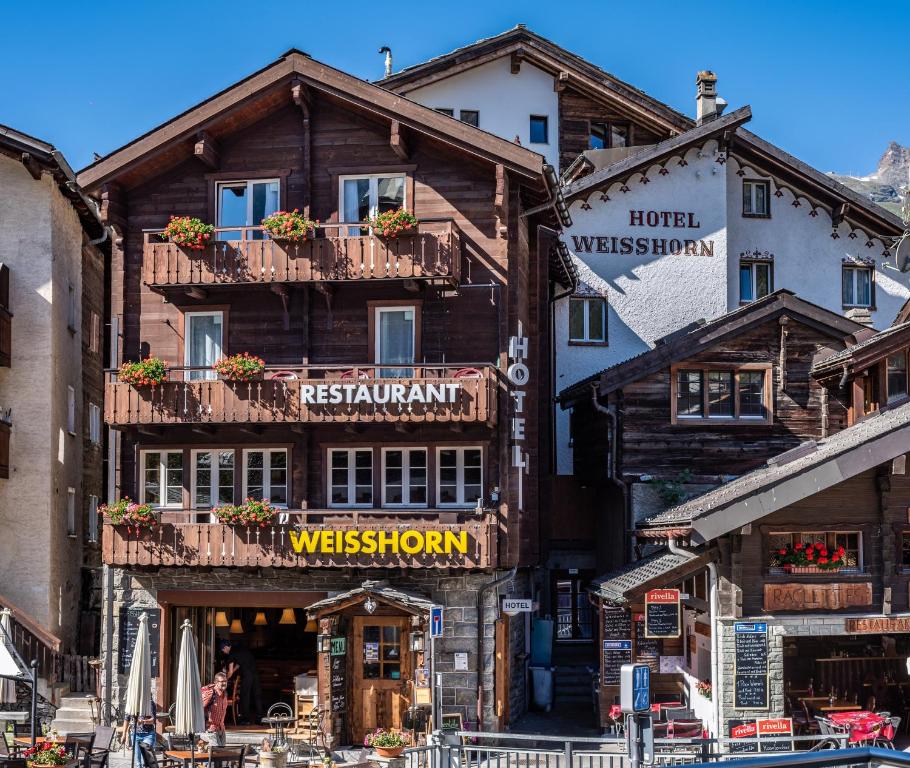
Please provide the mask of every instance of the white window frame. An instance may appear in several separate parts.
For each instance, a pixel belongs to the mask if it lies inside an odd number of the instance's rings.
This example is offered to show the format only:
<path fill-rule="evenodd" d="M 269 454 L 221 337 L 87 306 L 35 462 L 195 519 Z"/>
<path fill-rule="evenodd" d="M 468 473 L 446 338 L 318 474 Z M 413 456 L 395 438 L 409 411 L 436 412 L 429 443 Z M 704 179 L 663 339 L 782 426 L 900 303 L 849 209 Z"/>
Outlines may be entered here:
<path fill-rule="evenodd" d="M 271 493 L 271 454 L 282 453 L 286 454 L 286 480 L 285 484 L 286 500 L 284 504 L 270 503 L 273 507 L 283 509 L 289 508 L 291 496 L 291 451 L 287 448 L 247 448 L 243 450 L 242 473 L 242 499 L 248 498 L 248 457 L 250 453 L 263 452 L 263 489 L 262 498 L 270 499 Z"/>
<path fill-rule="evenodd" d="M 864 547 L 863 534 L 862 530 L 856 529 L 837 529 L 835 530 L 774 530 L 767 533 L 769 549 L 770 547 L 770 538 L 774 536 L 792 536 L 794 541 L 804 536 L 838 534 L 853 534 L 857 535 L 858 550 L 857 555 L 857 565 L 839 569 L 841 573 L 864 573 L 865 569 L 864 560 Z"/>
<path fill-rule="evenodd" d="M 239 178 L 232 181 L 220 181 L 216 183 L 216 228 L 229 230 L 247 227 L 259 226 L 258 222 L 252 222 L 253 210 L 253 185 L 260 184 L 276 183 L 278 187 L 278 210 L 281 210 L 281 178 L 261 178 L 247 179 Z M 221 191 L 223 187 L 240 185 L 246 183 L 247 191 L 247 206 L 246 217 L 247 225 L 223 225 L 222 220 L 222 202 Z"/>
<path fill-rule="evenodd" d="M 600 344 L 607 344 L 607 303 L 605 297 L 587 296 L 571 296 L 569 299 L 569 343 Z M 584 307 L 583 312 L 583 338 L 571 337 L 571 322 L 572 302 L 582 302 Z M 592 302 L 597 302 L 601 304 L 603 308 L 601 327 L 602 338 L 598 339 L 591 338 L 590 307 Z"/>
<path fill-rule="evenodd" d="M 101 319 L 100 314 L 92 310 L 90 314 L 90 322 L 91 328 L 90 332 L 89 351 L 94 354 L 100 352 L 101 330 Z"/>
<path fill-rule="evenodd" d="M 158 476 L 159 498 L 166 503 L 159 503 L 155 508 L 183 509 L 183 491 L 186 468 L 183 464 L 183 450 L 163 449 L 148 449 L 140 451 L 139 480 L 139 503 L 145 503 L 145 487 L 146 455 L 151 454 L 158 454 Z M 181 458 L 181 501 L 177 503 L 167 503 L 167 494 L 166 477 L 167 463 L 165 457 L 169 454 L 179 454 Z"/>
<path fill-rule="evenodd" d="M 378 180 L 386 178 L 400 178 L 404 179 L 402 206 L 403 210 L 409 210 L 408 191 L 408 177 L 406 172 L 401 171 L 370 174 L 361 174 L 339 175 L 338 180 L 338 216 L 340 221 L 345 217 L 344 192 L 345 181 L 352 180 L 369 179 L 369 187 L 370 204 L 368 216 L 371 218 L 378 214 Z M 348 227 L 347 235 L 355 237 L 360 235 L 361 227 Z"/>
<path fill-rule="evenodd" d="M 98 543 L 98 502 L 99 500 L 97 495 L 89 495 L 88 516 L 88 543 Z"/>
<path fill-rule="evenodd" d="M 743 186 L 744 191 L 743 198 L 743 215 L 747 217 L 764 218 L 770 218 L 770 206 L 771 188 L 770 181 L 759 179 L 743 179 Z M 765 198 L 766 208 L 764 211 L 756 211 L 756 194 L 755 190 L 758 185 L 764 186 L 766 193 Z M 745 206 L 745 191 L 748 184 L 749 190 L 749 211 Z"/>
<path fill-rule="evenodd" d="M 97 403 L 89 402 L 89 439 L 92 444 L 96 445 L 100 445 L 101 441 L 101 408 Z"/>
<path fill-rule="evenodd" d="M 75 422 L 76 418 L 75 409 L 75 388 L 71 385 L 67 385 L 67 432 L 71 435 L 75 435 Z"/>
<path fill-rule="evenodd" d="M 373 353 L 375 365 L 384 369 L 392 369 L 409 368 L 415 364 L 417 355 L 416 342 L 418 315 L 416 305 L 385 305 L 374 307 L 374 346 Z M 381 347 L 381 324 L 380 320 L 383 313 L 393 313 L 411 311 L 412 315 L 412 331 L 411 335 L 412 355 L 412 361 L 408 364 L 381 363 L 380 351 Z"/>
<path fill-rule="evenodd" d="M 327 506 L 331 508 L 373 508 L 375 499 L 375 480 L 374 449 L 370 447 L 352 447 L 348 448 L 329 448 L 327 452 Z M 358 503 L 349 500 L 356 498 L 356 452 L 369 452 L 371 458 L 370 462 L 371 476 L 370 480 L 371 494 L 369 503 Z M 332 490 L 333 486 L 332 477 L 333 466 L 332 461 L 333 454 L 348 453 L 347 480 L 347 492 L 349 501 L 338 503 L 332 501 Z"/>
<path fill-rule="evenodd" d="M 774 276 L 773 261 L 767 260 L 741 259 L 740 262 L 740 273 L 743 267 L 748 267 L 750 272 L 750 284 L 751 298 L 747 298 L 743 297 L 740 290 L 740 304 L 752 303 L 774 292 Z M 756 266 L 763 265 L 768 268 L 768 285 L 769 289 L 768 293 L 763 296 L 757 296 L 757 283 Z M 742 287 L 740 282 L 740 289 Z"/>
<path fill-rule="evenodd" d="M 437 446 L 436 451 L 435 487 L 437 506 L 441 508 L 474 508 L 476 501 L 465 501 L 464 496 L 465 485 L 464 480 L 464 455 L 466 451 L 475 450 L 480 451 L 480 461 L 481 477 L 480 481 L 481 501 L 484 497 L 485 467 L 485 452 L 482 446 L 477 445 L 457 446 L 451 445 L 447 446 Z M 458 501 L 454 502 L 441 502 L 441 452 L 446 450 L 455 450 L 457 454 L 456 477 Z"/>
<path fill-rule="evenodd" d="M 190 481 L 190 507 L 195 510 L 205 509 L 209 510 L 213 507 L 222 505 L 218 498 L 218 491 L 220 487 L 218 480 L 218 474 L 221 466 L 216 461 L 218 453 L 229 453 L 233 456 L 232 477 L 232 503 L 235 503 L 233 489 L 236 485 L 236 451 L 232 448 L 212 448 L 210 449 L 192 449 L 191 454 Z M 201 454 L 212 454 L 212 461 L 210 471 L 211 475 L 209 484 L 210 498 L 212 503 L 206 506 L 201 506 L 196 503 L 197 477 L 197 457 Z"/>
<path fill-rule="evenodd" d="M 429 456 L 426 448 L 417 446 L 383 447 L 381 451 L 381 495 L 383 508 L 427 508 L 429 501 L 429 471 L 428 460 Z M 392 451 L 402 451 L 402 503 L 392 503 L 387 501 L 386 492 L 386 460 L 387 454 Z M 425 491 L 425 502 L 410 502 L 410 496 L 411 485 L 410 478 L 410 461 L 411 453 L 418 451 L 424 453 Z"/>
<path fill-rule="evenodd" d="M 183 313 L 184 327 L 184 366 L 189 367 L 191 364 L 190 360 L 191 350 L 191 334 L 190 329 L 193 318 L 210 317 L 220 317 L 221 337 L 219 348 L 219 357 L 225 357 L 224 329 L 225 325 L 225 312 L 221 310 L 203 310 L 201 311 L 191 311 Z M 210 368 L 206 370 L 185 371 L 185 381 L 199 381 L 216 380 L 218 376 L 216 371 Z"/>
<path fill-rule="evenodd" d="M 873 266 L 862 264 L 842 264 L 842 272 L 849 272 L 851 276 L 852 296 L 853 302 L 844 302 L 843 306 L 850 308 L 872 308 L 874 304 L 875 281 L 874 270 Z M 869 303 L 859 303 L 856 301 L 858 292 L 857 287 L 857 273 L 861 271 L 869 273 Z M 842 276 L 841 290 L 843 293 L 843 274 Z"/>

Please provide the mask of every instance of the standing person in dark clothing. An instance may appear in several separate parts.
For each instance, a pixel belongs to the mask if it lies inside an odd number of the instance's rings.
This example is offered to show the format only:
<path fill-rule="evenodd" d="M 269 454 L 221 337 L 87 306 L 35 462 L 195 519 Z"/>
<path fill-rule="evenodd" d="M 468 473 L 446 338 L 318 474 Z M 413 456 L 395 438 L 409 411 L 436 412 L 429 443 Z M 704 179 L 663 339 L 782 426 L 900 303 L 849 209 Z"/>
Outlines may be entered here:
<path fill-rule="evenodd" d="M 239 691 L 241 716 L 247 723 L 254 724 L 259 722 L 262 715 L 261 688 L 254 657 L 248 648 L 239 643 L 233 643 L 230 639 L 226 638 L 220 642 L 220 649 L 226 658 L 227 674 L 230 682 L 238 673 L 240 677 Z"/>

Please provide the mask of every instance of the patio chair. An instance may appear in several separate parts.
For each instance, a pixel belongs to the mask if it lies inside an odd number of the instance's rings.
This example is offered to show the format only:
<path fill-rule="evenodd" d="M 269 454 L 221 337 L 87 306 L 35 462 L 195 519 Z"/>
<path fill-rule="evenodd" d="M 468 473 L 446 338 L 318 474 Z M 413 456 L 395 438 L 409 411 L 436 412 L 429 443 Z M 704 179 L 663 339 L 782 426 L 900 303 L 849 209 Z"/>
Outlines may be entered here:
<path fill-rule="evenodd" d="M 113 741 L 115 729 L 114 727 L 101 725 L 96 727 L 94 734 L 94 740 L 93 749 L 109 750 Z"/>
<path fill-rule="evenodd" d="M 664 739 L 669 738 L 669 723 L 659 721 L 655 721 L 652 727 L 654 739 Z"/>
<path fill-rule="evenodd" d="M 84 754 L 90 753 L 93 747 L 95 736 L 94 732 L 86 733 L 70 733 L 66 734 L 63 746 L 67 753 L 78 761 L 82 759 Z"/>
<path fill-rule="evenodd" d="M 872 746 L 891 749 L 895 749 L 893 741 L 899 732 L 900 723 L 902 718 L 898 716 L 885 718 L 882 726 L 876 733 L 872 741 Z"/>
<path fill-rule="evenodd" d="M 165 742 L 168 750 L 188 750 L 192 748 L 191 739 L 186 736 L 178 736 L 171 732 L 167 732 L 165 735 Z"/>
<path fill-rule="evenodd" d="M 238 747 L 220 747 L 216 750 L 225 757 L 220 757 L 215 763 L 215 768 L 221 768 L 225 766 L 232 768 L 243 768 L 244 764 L 244 757 L 248 748 L 246 744 Z"/>
<path fill-rule="evenodd" d="M 662 712 L 666 721 L 684 720 L 694 720 L 694 710 L 684 707 L 678 708 L 667 708 L 662 710 Z"/>
<path fill-rule="evenodd" d="M 695 739 L 703 737 L 703 722 L 699 719 L 675 719 L 668 722 L 668 729 L 670 738 Z"/>
<path fill-rule="evenodd" d="M 182 761 L 162 756 L 160 759 L 155 752 L 140 741 L 139 746 L 145 768 L 183 768 Z"/>

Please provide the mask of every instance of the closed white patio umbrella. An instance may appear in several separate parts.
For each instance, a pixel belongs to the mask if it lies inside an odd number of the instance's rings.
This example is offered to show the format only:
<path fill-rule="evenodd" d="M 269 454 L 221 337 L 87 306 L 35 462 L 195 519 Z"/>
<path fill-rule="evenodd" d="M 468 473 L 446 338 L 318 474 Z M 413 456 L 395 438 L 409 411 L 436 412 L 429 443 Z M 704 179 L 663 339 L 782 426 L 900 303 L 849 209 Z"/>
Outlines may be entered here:
<path fill-rule="evenodd" d="M 15 680 L 10 677 L 17 677 L 25 673 L 20 668 L 9 649 L 12 645 L 11 624 L 11 614 L 9 608 L 3 608 L 0 612 L 0 675 L 10 675 L 6 677 L 0 677 L 0 705 L 7 704 L 15 704 L 17 700 Z"/>
<path fill-rule="evenodd" d="M 127 686 L 125 706 L 124 710 L 127 716 L 133 719 L 134 727 L 134 734 L 139 718 L 147 718 L 152 716 L 151 699 L 151 656 L 147 612 L 140 615 L 138 630 L 132 656 Z M 132 750 L 131 765 L 135 765 L 135 743 Z"/>
<path fill-rule="evenodd" d="M 191 750 L 194 750 L 195 735 L 205 732 L 205 721 L 202 702 L 201 682 L 192 628 L 188 619 L 183 622 L 178 663 L 178 671 L 175 695 L 175 707 L 174 730 L 177 735 L 190 737 Z M 195 765 L 194 754 L 191 761 Z"/>

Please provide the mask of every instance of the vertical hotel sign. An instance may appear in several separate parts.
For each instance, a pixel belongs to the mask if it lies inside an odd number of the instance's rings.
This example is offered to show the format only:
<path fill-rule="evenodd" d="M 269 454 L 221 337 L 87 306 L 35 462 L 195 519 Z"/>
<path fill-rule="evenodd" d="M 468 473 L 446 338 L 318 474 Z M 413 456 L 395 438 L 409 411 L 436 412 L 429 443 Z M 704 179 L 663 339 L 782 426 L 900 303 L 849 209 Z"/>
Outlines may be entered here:
<path fill-rule="evenodd" d="M 517 335 L 510 337 L 508 354 L 510 363 L 506 374 L 512 386 L 510 394 L 513 401 L 513 411 L 510 423 L 511 455 L 511 467 L 517 471 L 518 505 L 519 511 L 523 511 L 523 475 L 528 473 L 528 455 L 525 451 L 525 400 L 530 374 L 526 361 L 528 357 L 528 339 L 524 336 L 522 324 L 520 320 L 517 325 Z"/>

